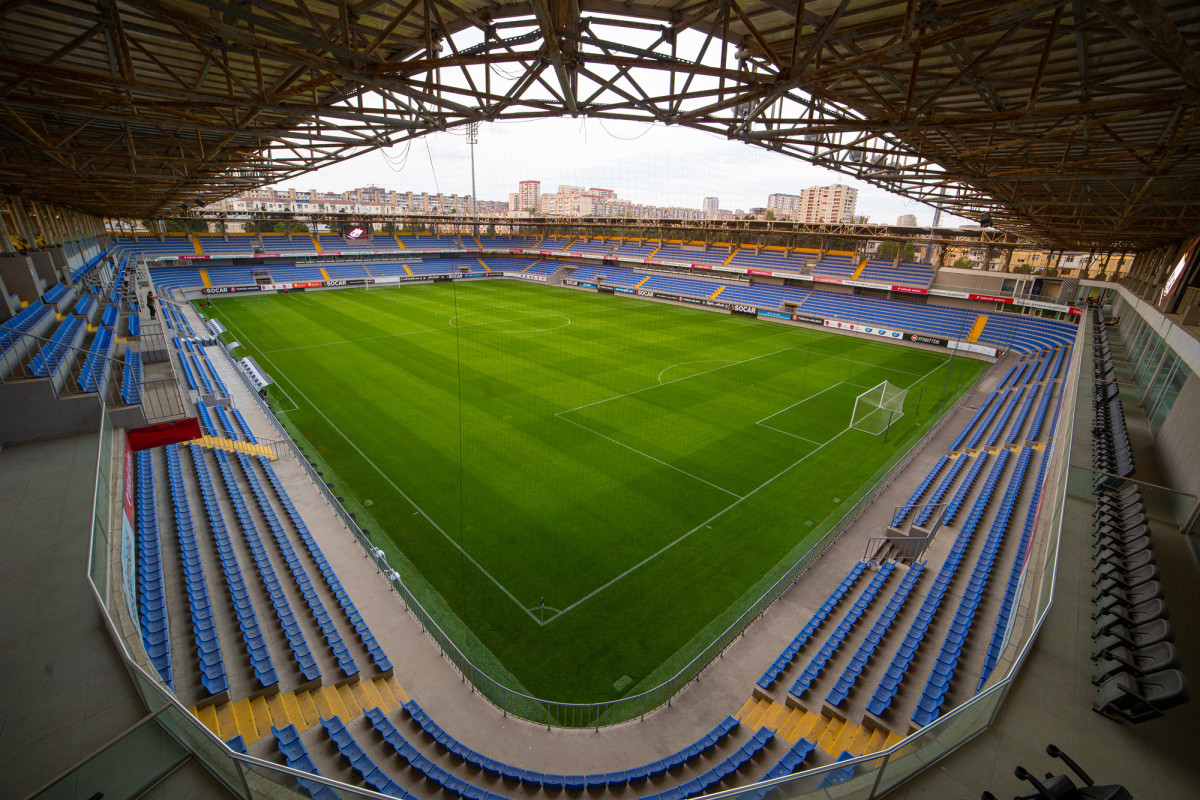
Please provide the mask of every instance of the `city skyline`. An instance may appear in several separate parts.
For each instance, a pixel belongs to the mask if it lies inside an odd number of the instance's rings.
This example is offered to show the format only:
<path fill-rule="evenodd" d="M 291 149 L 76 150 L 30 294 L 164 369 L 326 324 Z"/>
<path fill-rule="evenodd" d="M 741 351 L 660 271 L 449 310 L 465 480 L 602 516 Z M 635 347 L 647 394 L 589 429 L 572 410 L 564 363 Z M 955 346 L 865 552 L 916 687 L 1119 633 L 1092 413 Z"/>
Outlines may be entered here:
<path fill-rule="evenodd" d="M 876 221 L 893 220 L 902 214 L 915 214 L 922 226 L 932 223 L 933 209 L 833 171 L 713 134 L 680 127 L 583 119 L 556 119 L 486 123 L 479 128 L 479 144 L 475 147 L 477 197 L 504 202 L 520 180 L 537 178 L 543 186 L 573 185 L 614 188 L 620 196 L 650 206 L 702 208 L 703 197 L 719 196 L 722 207 L 731 211 L 765 207 L 768 194 L 797 193 L 807 187 L 841 183 L 858 190 L 858 214 Z M 450 131 L 428 135 L 386 151 L 377 151 L 282 182 L 277 187 L 327 191 L 369 185 L 406 191 L 468 195 L 473 181 L 463 132 Z M 969 221 L 946 217 L 942 224 L 959 225 Z"/>

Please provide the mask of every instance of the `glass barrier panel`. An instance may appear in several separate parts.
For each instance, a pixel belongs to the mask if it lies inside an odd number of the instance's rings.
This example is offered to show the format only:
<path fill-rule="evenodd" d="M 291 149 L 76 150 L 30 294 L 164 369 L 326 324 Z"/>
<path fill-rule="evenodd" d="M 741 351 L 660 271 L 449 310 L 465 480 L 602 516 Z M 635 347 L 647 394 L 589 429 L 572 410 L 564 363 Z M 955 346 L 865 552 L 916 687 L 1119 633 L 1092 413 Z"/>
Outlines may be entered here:
<path fill-rule="evenodd" d="M 245 798 L 246 794 L 237 763 L 223 745 L 189 713 L 171 705 L 158 715 L 163 727 L 196 756 L 201 763 L 236 796 Z"/>
<path fill-rule="evenodd" d="M 121 800 L 137 796 L 148 786 L 173 768 L 188 755 L 188 751 L 159 725 L 156 718 L 150 718 L 128 731 L 49 786 L 35 795 L 36 800 L 84 800 L 101 796 L 107 800 Z"/>
<path fill-rule="evenodd" d="M 880 795 L 894 788 L 950 753 L 977 735 L 986 730 L 1005 697 L 1011 684 L 1010 679 L 999 684 L 976 698 L 971 704 L 962 707 L 919 732 L 892 751 L 874 794 Z"/>
<path fill-rule="evenodd" d="M 256 759 L 240 759 L 236 762 L 241 769 L 252 798 L 271 798 L 271 800 L 292 800 L 292 798 L 310 798 L 314 795 L 301 784 L 306 784 L 313 789 L 319 786 L 327 787 L 337 797 L 349 800 L 378 797 L 374 794 L 341 784 L 324 783 L 314 775 L 310 778 L 297 775 Z"/>

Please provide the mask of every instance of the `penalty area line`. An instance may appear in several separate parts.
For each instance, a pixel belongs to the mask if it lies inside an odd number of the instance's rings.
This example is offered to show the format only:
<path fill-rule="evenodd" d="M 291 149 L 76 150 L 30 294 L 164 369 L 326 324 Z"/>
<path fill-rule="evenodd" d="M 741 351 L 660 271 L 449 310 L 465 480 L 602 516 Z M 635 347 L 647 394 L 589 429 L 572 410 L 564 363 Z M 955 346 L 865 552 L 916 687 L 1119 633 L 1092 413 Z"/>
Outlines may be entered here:
<path fill-rule="evenodd" d="M 277 375 L 285 379 L 292 387 L 326 423 L 346 441 L 354 451 L 392 487 L 423 518 L 472 564 L 480 573 L 486 577 L 538 625 L 546 625 L 532 613 L 497 579 L 457 542 L 434 520 L 370 458 L 281 370 L 274 363 L 265 353 L 263 359 L 275 369 Z M 237 334 L 245 339 L 244 334 L 230 323 Z"/>

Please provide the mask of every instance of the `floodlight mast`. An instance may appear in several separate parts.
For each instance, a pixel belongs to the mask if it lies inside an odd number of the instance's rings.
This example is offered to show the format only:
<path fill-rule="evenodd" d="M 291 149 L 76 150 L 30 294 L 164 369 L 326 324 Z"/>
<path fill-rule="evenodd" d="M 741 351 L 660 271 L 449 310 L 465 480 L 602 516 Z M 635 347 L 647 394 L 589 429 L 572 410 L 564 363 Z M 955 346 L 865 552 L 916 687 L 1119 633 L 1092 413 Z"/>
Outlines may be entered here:
<path fill-rule="evenodd" d="M 476 206 L 476 184 L 474 150 L 478 140 L 478 135 L 479 121 L 474 121 L 467 124 L 467 142 L 470 148 L 471 172 L 472 185 L 471 200 L 471 211 L 473 235 L 477 237 L 479 233 L 478 226 L 478 220 Z"/>

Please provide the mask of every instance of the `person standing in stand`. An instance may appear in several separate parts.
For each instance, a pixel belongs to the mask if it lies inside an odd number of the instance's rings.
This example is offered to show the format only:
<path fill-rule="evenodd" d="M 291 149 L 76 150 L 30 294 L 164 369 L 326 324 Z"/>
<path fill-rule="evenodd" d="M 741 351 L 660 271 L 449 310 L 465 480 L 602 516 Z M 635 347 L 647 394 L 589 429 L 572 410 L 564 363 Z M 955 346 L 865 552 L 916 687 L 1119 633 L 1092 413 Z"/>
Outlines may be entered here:
<path fill-rule="evenodd" d="M 156 318 L 156 306 L 154 292 L 148 292 L 146 296 L 146 306 L 152 320 Z"/>

